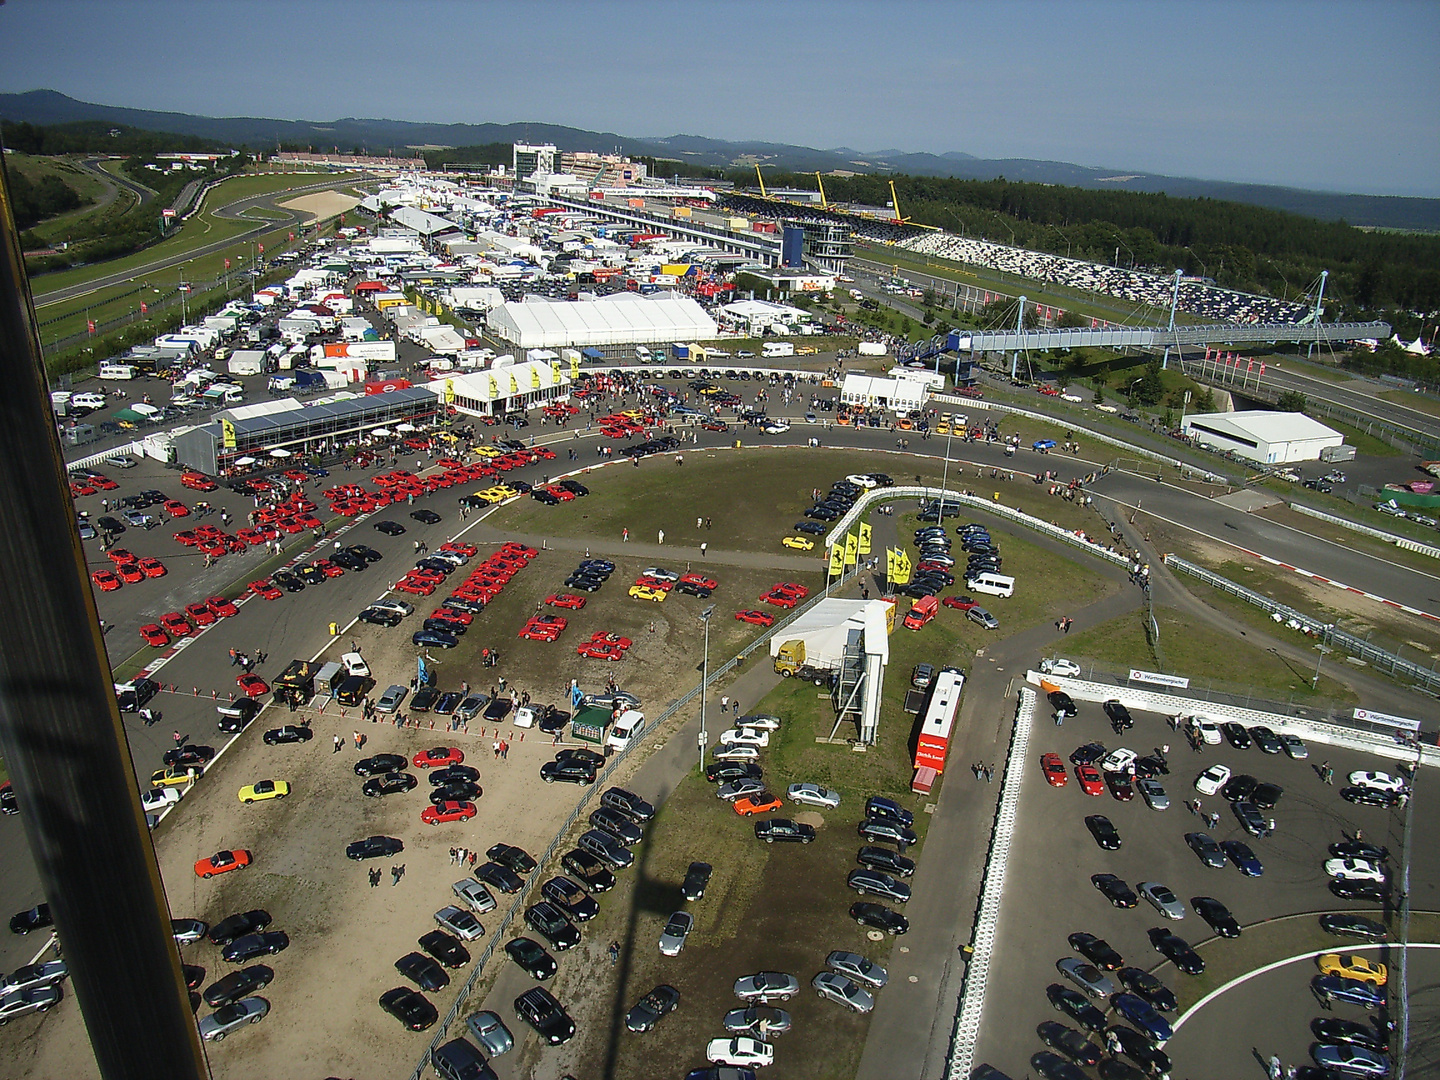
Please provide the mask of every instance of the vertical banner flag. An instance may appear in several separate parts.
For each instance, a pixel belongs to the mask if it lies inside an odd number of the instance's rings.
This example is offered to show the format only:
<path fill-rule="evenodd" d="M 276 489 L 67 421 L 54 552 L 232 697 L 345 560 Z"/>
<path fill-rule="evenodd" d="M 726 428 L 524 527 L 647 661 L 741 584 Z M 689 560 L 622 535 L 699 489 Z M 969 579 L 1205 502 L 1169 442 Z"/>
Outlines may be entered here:
<path fill-rule="evenodd" d="M 512 395 L 519 393 L 519 385 L 513 370 L 510 373 L 510 387 Z"/>
<path fill-rule="evenodd" d="M 871 554 L 872 528 L 869 522 L 862 522 L 859 528 L 859 532 L 857 553 L 860 555 L 866 555 Z"/>
<path fill-rule="evenodd" d="M 148 304 L 142 301 L 140 305 L 140 310 L 142 314 L 148 314 Z"/>
<path fill-rule="evenodd" d="M 233 421 L 229 419 L 221 419 L 222 433 L 222 445 L 225 450 L 235 450 L 237 447 L 236 433 Z"/>
<path fill-rule="evenodd" d="M 831 545 L 828 572 L 829 576 L 842 576 L 844 568 L 844 557 L 842 545 L 838 544 Z"/>
<path fill-rule="evenodd" d="M 538 368 L 538 364 L 532 366 L 531 372 L 532 378 L 532 387 L 537 389 L 541 387 L 541 380 Z"/>
<path fill-rule="evenodd" d="M 853 534 L 847 533 L 845 537 L 844 558 L 844 564 L 847 566 L 853 566 L 857 564 L 858 546 L 858 538 Z"/>
<path fill-rule="evenodd" d="M 96 323 L 92 320 L 87 320 L 87 325 L 88 333 L 92 335 L 96 332 Z"/>
<path fill-rule="evenodd" d="M 447 379 L 445 382 L 445 399 L 446 404 L 452 404 L 455 398 L 454 383 L 454 379 Z"/>
<path fill-rule="evenodd" d="M 561 373 L 560 362 L 557 360 L 552 360 L 551 365 L 552 383 L 556 386 L 560 385 L 561 377 Z"/>
<path fill-rule="evenodd" d="M 572 353 L 570 360 L 570 376 L 572 380 L 578 380 L 579 376 L 579 360 L 578 353 Z"/>
<path fill-rule="evenodd" d="M 895 549 L 887 548 L 885 553 L 886 555 L 886 574 L 887 580 L 893 580 L 897 567 L 897 553 Z"/>
<path fill-rule="evenodd" d="M 912 573 L 912 564 L 908 554 L 901 548 L 897 553 L 897 560 L 896 575 L 892 580 L 892 584 L 905 584 L 910 582 Z"/>
<path fill-rule="evenodd" d="M 493 399 L 499 398 L 499 390 L 494 375 L 492 374 L 487 375 L 489 386 L 490 397 Z"/>

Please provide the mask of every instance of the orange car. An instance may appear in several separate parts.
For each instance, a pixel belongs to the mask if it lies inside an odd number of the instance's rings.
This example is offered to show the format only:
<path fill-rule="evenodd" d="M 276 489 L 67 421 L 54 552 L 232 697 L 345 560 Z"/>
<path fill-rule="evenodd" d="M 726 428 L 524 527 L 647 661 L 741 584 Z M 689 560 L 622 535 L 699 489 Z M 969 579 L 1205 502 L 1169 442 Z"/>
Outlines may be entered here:
<path fill-rule="evenodd" d="M 195 872 L 200 878 L 209 879 L 216 875 L 247 867 L 251 862 L 251 856 L 248 851 L 241 849 L 235 850 L 222 850 L 207 858 L 195 863 Z"/>
<path fill-rule="evenodd" d="M 762 791 L 755 794 L 742 797 L 733 804 L 736 813 L 742 816 L 751 816 L 780 809 L 783 802 L 776 796 L 768 791 Z"/>

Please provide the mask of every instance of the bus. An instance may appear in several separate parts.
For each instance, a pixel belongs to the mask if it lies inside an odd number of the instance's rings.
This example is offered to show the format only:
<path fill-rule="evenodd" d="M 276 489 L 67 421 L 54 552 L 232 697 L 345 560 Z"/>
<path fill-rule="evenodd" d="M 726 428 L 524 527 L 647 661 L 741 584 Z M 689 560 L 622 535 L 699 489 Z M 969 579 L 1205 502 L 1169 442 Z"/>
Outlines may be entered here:
<path fill-rule="evenodd" d="M 956 716 L 965 678 L 960 669 L 949 667 L 940 670 L 935 677 L 920 730 L 914 761 L 914 769 L 931 768 L 938 774 L 943 772 L 952 729 Z"/>

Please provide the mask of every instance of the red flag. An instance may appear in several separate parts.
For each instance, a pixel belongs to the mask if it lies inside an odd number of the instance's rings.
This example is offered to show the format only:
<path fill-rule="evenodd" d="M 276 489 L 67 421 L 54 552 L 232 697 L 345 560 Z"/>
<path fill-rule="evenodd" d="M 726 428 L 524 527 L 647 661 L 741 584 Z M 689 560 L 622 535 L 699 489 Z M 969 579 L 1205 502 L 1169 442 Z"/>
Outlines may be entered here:
<path fill-rule="evenodd" d="M 293 232 L 289 232 L 288 237 L 290 241 L 295 241 L 295 234 Z"/>
<path fill-rule="evenodd" d="M 1265 364 L 1263 359 L 1260 364 L 1260 370 L 1259 372 L 1261 376 L 1265 373 Z"/>
<path fill-rule="evenodd" d="M 231 268 L 231 261 L 228 257 L 224 259 L 224 266 L 227 271 Z"/>
<path fill-rule="evenodd" d="M 145 302 L 141 302 L 140 307 L 142 315 L 148 313 L 148 306 Z"/>
<path fill-rule="evenodd" d="M 87 320 L 87 325 L 88 333 L 93 335 L 96 331 L 96 323 L 92 320 Z"/>
<path fill-rule="evenodd" d="M 1254 364 L 1253 358 L 1252 359 L 1247 360 L 1247 373 L 1253 370 Z"/>
<path fill-rule="evenodd" d="M 263 244 L 258 244 L 257 246 L 259 254 L 263 254 L 264 250 Z"/>

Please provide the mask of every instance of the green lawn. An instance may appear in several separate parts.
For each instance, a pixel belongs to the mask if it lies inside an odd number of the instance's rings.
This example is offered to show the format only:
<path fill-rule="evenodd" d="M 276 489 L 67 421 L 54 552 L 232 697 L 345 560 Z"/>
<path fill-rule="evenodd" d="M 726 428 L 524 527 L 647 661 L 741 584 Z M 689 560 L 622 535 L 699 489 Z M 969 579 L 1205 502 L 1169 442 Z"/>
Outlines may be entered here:
<path fill-rule="evenodd" d="M 1357 454 L 1382 457 L 1400 457 L 1407 456 L 1405 452 L 1376 437 L 1343 422 L 1327 416 L 1321 421 L 1327 426 L 1343 434 L 1347 443 L 1355 447 Z"/>
<path fill-rule="evenodd" d="M 1386 400 L 1432 415 L 1440 416 L 1440 401 L 1426 394 L 1399 390 L 1379 391 L 1378 396 Z"/>

